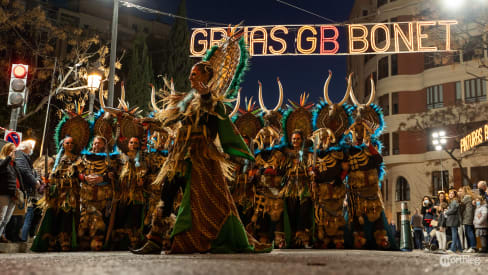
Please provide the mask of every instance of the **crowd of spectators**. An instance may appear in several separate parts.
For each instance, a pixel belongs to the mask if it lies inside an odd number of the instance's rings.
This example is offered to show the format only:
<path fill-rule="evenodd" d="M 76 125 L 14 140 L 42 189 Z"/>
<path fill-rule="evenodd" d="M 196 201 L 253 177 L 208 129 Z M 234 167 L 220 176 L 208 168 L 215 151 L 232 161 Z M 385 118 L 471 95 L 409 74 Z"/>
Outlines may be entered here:
<path fill-rule="evenodd" d="M 31 158 L 33 151 L 34 144 L 28 141 L 24 141 L 16 148 L 14 144 L 8 143 L 1 148 L 0 155 L 0 177 L 2 181 L 0 185 L 0 242 L 27 242 L 29 238 L 34 236 L 37 225 L 39 222 L 42 214 L 36 203 L 40 195 L 39 191 L 42 183 L 40 175 L 34 168 Z"/>
<path fill-rule="evenodd" d="M 424 196 L 422 201 L 421 210 L 416 208 L 411 218 L 411 225 L 413 230 L 414 248 L 419 249 L 431 250 L 436 249 L 450 253 L 460 252 L 469 253 L 479 252 L 484 253 L 488 252 L 488 226 L 487 185 L 485 181 L 480 181 L 477 185 L 477 190 L 473 191 L 469 186 L 464 186 L 458 189 L 450 189 L 447 194 L 443 191 L 439 191 L 436 200 L 428 196 Z"/>

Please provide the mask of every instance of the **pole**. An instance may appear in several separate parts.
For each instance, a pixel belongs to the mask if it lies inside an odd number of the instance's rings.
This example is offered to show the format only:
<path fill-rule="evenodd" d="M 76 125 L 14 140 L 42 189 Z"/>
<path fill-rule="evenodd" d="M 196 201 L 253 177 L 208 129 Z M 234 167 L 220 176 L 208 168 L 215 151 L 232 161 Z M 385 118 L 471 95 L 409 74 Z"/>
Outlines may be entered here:
<path fill-rule="evenodd" d="M 440 167 L 441 171 L 440 169 L 441 179 L 441 183 L 442 189 L 444 192 L 444 188 L 443 173 L 442 158 L 440 158 Z"/>
<path fill-rule="evenodd" d="M 42 140 L 40 150 L 40 157 L 42 157 L 43 153 L 44 146 L 47 129 L 49 127 L 47 127 L 50 109 L 50 104 L 52 96 L 52 90 L 54 87 L 55 74 L 57 63 L 57 57 L 55 57 L 55 59 L 52 76 L 51 83 L 51 88 L 49 92 L 46 114 L 43 132 Z"/>
<path fill-rule="evenodd" d="M 114 80 L 115 68 L 116 50 L 117 38 L 118 16 L 118 4 L 119 0 L 114 0 L 113 14 L 112 23 L 111 49 L 110 52 L 110 69 L 109 73 L 108 96 L 108 105 L 109 107 L 113 107 L 114 94 Z"/>
<path fill-rule="evenodd" d="M 11 130 L 16 131 L 18 118 L 20 110 L 21 107 L 16 107 L 12 109 L 11 114 L 9 128 Z"/>
<path fill-rule="evenodd" d="M 95 91 L 89 91 L 89 117 L 90 121 L 93 121 L 94 118 L 93 109 L 95 95 Z"/>
<path fill-rule="evenodd" d="M 400 250 L 405 251 L 412 251 L 412 237 L 410 223 L 409 217 L 410 211 L 409 213 L 407 202 L 402 202 L 401 205 L 401 233 L 400 246 Z"/>

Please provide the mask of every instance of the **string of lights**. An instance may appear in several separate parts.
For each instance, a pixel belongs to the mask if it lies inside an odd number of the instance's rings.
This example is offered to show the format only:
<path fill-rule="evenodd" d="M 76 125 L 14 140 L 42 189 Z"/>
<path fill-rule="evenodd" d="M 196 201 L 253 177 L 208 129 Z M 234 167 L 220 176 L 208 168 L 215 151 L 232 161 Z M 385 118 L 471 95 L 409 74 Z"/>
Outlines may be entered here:
<path fill-rule="evenodd" d="M 230 24 L 221 23 L 217 22 L 207 21 L 196 19 L 178 15 L 149 8 L 132 3 L 125 1 L 120 1 L 120 5 L 121 4 L 126 7 L 130 8 L 134 8 L 143 12 L 153 14 L 157 14 L 167 16 L 173 18 L 175 18 L 187 20 L 194 23 L 202 25 L 207 27 L 212 25 L 217 26 L 227 26 Z"/>

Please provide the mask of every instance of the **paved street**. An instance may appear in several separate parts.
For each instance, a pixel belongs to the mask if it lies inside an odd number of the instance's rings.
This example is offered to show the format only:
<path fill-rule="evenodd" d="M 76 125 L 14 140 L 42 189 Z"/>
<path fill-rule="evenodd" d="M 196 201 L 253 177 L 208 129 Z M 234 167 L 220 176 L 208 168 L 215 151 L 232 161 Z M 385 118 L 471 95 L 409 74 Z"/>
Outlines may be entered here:
<path fill-rule="evenodd" d="M 488 257 L 475 254 L 466 255 L 456 254 L 450 259 L 445 255 L 421 252 L 397 252 L 342 250 L 276 250 L 269 254 L 235 254 L 231 255 L 213 254 L 171 255 L 157 255 L 145 256 L 133 255 L 127 252 L 106 252 L 94 253 L 88 252 L 36 254 L 32 253 L 0 254 L 0 274 L 6 275 L 13 274 L 114 274 L 231 274 L 284 274 L 288 275 L 297 274 L 303 275 L 316 274 L 384 274 L 395 275 L 406 274 L 410 275 L 429 274 L 485 274 L 488 270 Z M 441 265 L 440 261 L 441 257 L 451 263 L 449 267 L 445 267 L 446 261 Z"/>

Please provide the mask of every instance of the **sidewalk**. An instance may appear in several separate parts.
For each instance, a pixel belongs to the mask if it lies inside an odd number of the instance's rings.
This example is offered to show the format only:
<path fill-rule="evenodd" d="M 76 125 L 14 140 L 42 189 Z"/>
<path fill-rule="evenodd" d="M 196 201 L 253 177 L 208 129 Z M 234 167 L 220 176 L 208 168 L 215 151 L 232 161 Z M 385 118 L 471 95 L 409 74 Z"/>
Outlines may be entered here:
<path fill-rule="evenodd" d="M 0 243 L 0 253 L 23 253 L 30 252 L 30 250 L 29 249 L 32 244 L 32 242 L 18 242 L 16 243 Z"/>

